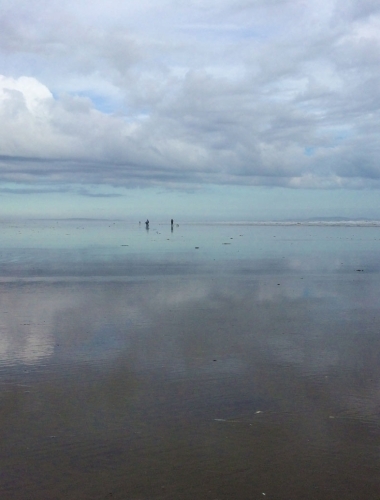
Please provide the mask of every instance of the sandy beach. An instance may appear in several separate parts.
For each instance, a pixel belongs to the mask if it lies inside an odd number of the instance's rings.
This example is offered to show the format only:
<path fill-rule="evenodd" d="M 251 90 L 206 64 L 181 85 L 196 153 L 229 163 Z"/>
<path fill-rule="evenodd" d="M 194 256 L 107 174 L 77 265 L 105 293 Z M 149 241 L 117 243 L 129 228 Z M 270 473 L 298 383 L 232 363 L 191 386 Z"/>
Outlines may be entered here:
<path fill-rule="evenodd" d="M 78 220 L 3 223 L 0 253 L 0 433 L 0 496 L 2 500 L 120 499 L 137 500 L 185 499 L 236 500 L 269 499 L 284 500 L 377 499 L 380 491 L 379 426 L 380 228 L 372 227 L 205 225 L 170 225 L 151 222 L 149 231 L 135 223 Z"/>

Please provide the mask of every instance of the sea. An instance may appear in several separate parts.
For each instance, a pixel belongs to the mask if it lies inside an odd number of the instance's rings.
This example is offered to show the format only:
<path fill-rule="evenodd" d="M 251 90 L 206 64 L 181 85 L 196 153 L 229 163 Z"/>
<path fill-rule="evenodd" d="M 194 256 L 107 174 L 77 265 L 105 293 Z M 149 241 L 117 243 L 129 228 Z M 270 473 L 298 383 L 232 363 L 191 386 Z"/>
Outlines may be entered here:
<path fill-rule="evenodd" d="M 380 488 L 380 221 L 176 223 L 151 220 L 148 230 L 143 221 L 75 219 L 65 220 L 0 220 L 0 499 L 5 500 L 259 500 L 379 500 Z"/>

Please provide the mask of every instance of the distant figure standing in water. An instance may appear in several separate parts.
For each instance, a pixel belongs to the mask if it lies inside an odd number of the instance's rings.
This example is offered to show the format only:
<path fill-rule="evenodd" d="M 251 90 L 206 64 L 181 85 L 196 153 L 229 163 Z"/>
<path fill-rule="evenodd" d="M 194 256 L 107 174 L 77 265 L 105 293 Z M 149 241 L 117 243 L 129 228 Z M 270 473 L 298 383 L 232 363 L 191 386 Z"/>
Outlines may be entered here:
<path fill-rule="evenodd" d="M 174 221 L 175 220 L 171 219 L 171 225 L 173 228 Z"/>
<path fill-rule="evenodd" d="M 146 229 L 149 229 L 149 220 L 147 219 L 145 223 L 146 225 Z"/>

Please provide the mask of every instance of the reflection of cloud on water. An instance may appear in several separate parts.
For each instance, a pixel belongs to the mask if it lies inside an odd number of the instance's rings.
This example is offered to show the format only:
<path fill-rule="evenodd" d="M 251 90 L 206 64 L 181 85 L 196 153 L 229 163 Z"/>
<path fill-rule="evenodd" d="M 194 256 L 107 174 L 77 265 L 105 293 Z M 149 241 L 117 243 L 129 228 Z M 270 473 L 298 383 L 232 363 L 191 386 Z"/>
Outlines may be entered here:
<path fill-rule="evenodd" d="M 24 333 L 17 339 L 10 337 L 3 329 L 0 334 L 1 335 L 0 346 L 0 363 L 9 364 L 11 365 L 16 363 L 35 364 L 50 356 L 53 352 L 52 338 L 48 334 L 38 331 L 29 331 Z"/>
<path fill-rule="evenodd" d="M 51 333 L 51 319 L 58 304 L 56 296 L 45 292 L 40 285 L 15 284 L 3 283 L 1 289 L 0 332 L 0 361 L 6 364 L 22 363 L 31 364 L 37 363 L 51 356 L 54 350 L 54 339 Z"/>
<path fill-rule="evenodd" d="M 19 363 L 36 363 L 50 356 L 55 352 L 59 355 L 79 360 L 90 359 L 94 360 L 116 355 L 122 350 L 127 348 L 131 332 L 146 328 L 154 323 L 157 312 L 180 306 L 194 300 L 201 300 L 207 293 L 201 282 L 190 281 L 188 285 L 178 287 L 178 283 L 166 285 L 132 284 L 115 282 L 97 283 L 90 282 L 76 283 L 65 282 L 45 284 L 37 282 L 2 283 L 0 321 L 0 360 L 6 364 Z"/>
<path fill-rule="evenodd" d="M 53 344 L 52 342 L 53 340 L 49 332 L 45 331 L 41 331 L 40 327 L 35 328 L 31 328 L 28 332 L 25 339 L 25 344 L 22 349 L 20 349 L 18 356 L 19 360 L 27 364 L 33 364 L 40 361 L 45 358 L 51 356 L 54 350 Z"/>
<path fill-rule="evenodd" d="M 379 285 L 375 275 L 340 275 L 308 276 L 273 274 L 243 276 L 239 273 L 234 275 L 173 276 L 129 281 L 85 281 L 18 283 L 2 284 L 0 327 L 0 359 L 3 364 L 22 363 L 38 363 L 52 357 L 57 362 L 80 364 L 84 362 L 95 367 L 108 363 L 126 363 L 130 372 L 138 376 L 150 373 L 158 373 L 175 377 L 208 378 L 239 377 L 253 370 L 264 361 L 276 371 L 291 368 L 301 376 L 316 378 L 337 371 L 348 374 L 359 366 L 363 373 L 370 368 L 378 372 L 370 349 L 378 344 L 373 334 L 378 316 Z M 357 393 L 368 394 L 368 401 L 373 401 L 373 384 L 367 380 Z"/>
<path fill-rule="evenodd" d="M 297 391 L 303 384 L 320 387 L 326 376 L 334 376 L 335 386 L 320 390 L 323 405 L 332 404 L 329 398 L 333 398 L 335 405 L 350 409 L 352 394 L 368 394 L 368 405 L 364 399 L 358 403 L 365 405 L 358 411 L 363 415 L 373 411 L 374 384 L 367 377 L 361 385 L 355 379 L 348 385 L 347 378 L 359 368 L 362 373 L 371 370 L 379 372 L 370 350 L 378 344 L 372 334 L 379 316 L 377 308 L 371 318 L 361 304 L 374 303 L 373 295 L 379 296 L 379 285 L 373 277 L 367 276 L 356 281 L 347 276 L 307 277 L 302 281 L 298 277 L 282 275 L 280 279 L 270 276 L 232 277 L 175 278 L 127 283 L 98 283 L 71 290 L 71 303 L 55 311 L 54 334 L 60 345 L 61 355 L 73 361 L 90 360 L 95 366 L 105 358 L 114 359 L 116 363 L 127 362 L 128 370 L 140 378 L 154 374 L 165 377 L 221 380 L 231 377 L 250 377 L 260 365 L 265 374 L 256 375 L 263 390 L 269 390 L 271 376 L 282 374 Z M 276 394 L 276 398 L 291 398 L 290 394 Z M 357 301 L 358 285 L 362 302 Z"/>
<path fill-rule="evenodd" d="M 179 308 L 195 300 L 201 300 L 208 295 L 207 288 L 199 281 L 188 280 L 187 284 L 178 286 L 177 280 L 169 279 L 149 282 L 145 281 L 141 282 L 85 282 L 75 286 L 68 284 L 59 286 L 64 287 L 66 299 L 70 298 L 63 307 L 59 307 L 54 311 L 52 329 L 57 345 L 57 355 L 79 361 L 87 359 L 94 361 L 118 356 L 123 352 L 133 351 L 132 341 L 143 338 L 145 329 L 153 328 L 162 312 L 171 315 L 171 310 Z M 156 345 L 156 360 L 159 356 L 160 347 Z M 145 358 L 141 349 L 141 357 Z"/>
<path fill-rule="evenodd" d="M 339 362 L 341 347 L 331 341 L 331 328 L 336 329 L 354 308 L 376 307 L 379 286 L 373 276 L 355 275 L 351 278 L 337 274 L 322 277 L 279 272 L 279 274 L 218 275 L 214 274 L 176 276 L 128 281 L 79 281 L 2 284 L 2 310 L 0 318 L 0 359 L 4 362 L 27 362 L 34 363 L 53 355 L 73 361 L 97 361 L 127 355 L 136 370 L 163 369 L 175 372 L 239 371 L 245 369 L 246 359 L 245 352 L 257 346 L 282 360 L 308 370 L 323 371 Z M 208 364 L 215 356 L 225 361 L 210 368 Z M 289 262 L 285 260 L 277 265 L 276 270 L 289 269 Z"/>
<path fill-rule="evenodd" d="M 377 326 L 380 322 L 378 306 L 379 286 L 376 276 L 360 275 L 303 276 L 282 273 L 250 274 L 209 274 L 190 276 L 184 275 L 122 280 L 15 283 L 2 285 L 0 355 L 3 364 L 52 361 L 48 377 L 42 376 L 33 403 L 25 403 L 25 413 L 39 405 L 52 414 L 50 434 L 59 434 L 59 429 L 71 426 L 97 436 L 106 430 L 129 425 L 134 406 L 140 404 L 155 426 L 158 411 L 164 420 L 174 409 L 204 419 L 243 417 L 250 421 L 259 409 L 266 420 L 264 405 L 274 408 L 278 421 L 300 422 L 300 433 L 309 437 L 316 449 L 330 446 L 329 414 L 365 421 L 374 417 L 378 401 L 379 366 L 376 353 L 379 345 Z M 142 418 L 136 409 L 137 421 Z"/>
<path fill-rule="evenodd" d="M 186 284 L 179 282 L 173 284 L 160 287 L 159 293 L 154 298 L 152 305 L 156 308 L 176 306 L 183 304 L 208 298 L 209 292 L 209 284 L 201 279 L 194 279 L 186 280 Z"/>

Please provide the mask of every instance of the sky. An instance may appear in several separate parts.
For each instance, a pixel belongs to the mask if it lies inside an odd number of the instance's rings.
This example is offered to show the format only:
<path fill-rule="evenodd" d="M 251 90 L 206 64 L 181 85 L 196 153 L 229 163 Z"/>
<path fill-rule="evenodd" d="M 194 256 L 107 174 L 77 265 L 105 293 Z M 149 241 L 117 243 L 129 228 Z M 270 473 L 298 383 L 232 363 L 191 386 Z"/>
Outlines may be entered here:
<path fill-rule="evenodd" d="M 380 3 L 376 0 L 64 0 L 0 0 L 0 217 L 80 217 L 197 220 L 270 220 L 336 217 L 380 219 Z"/>

